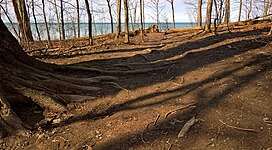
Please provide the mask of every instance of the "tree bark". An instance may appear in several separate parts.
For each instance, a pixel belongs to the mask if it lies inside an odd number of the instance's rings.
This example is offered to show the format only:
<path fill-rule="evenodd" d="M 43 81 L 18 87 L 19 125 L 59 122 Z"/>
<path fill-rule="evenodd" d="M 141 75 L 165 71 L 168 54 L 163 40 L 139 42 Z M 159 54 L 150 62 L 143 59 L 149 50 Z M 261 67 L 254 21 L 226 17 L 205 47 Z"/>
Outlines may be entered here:
<path fill-rule="evenodd" d="M 211 18 L 212 10 L 213 0 L 208 0 L 207 7 L 206 15 L 206 19 L 205 32 L 211 32 Z"/>
<path fill-rule="evenodd" d="M 80 12 L 79 8 L 80 10 L 79 6 L 80 8 L 79 4 L 79 0 L 76 0 L 76 4 L 77 14 L 77 28 L 78 32 L 77 30 L 78 36 L 79 39 L 80 37 Z"/>
<path fill-rule="evenodd" d="M 174 4 L 174 0 L 169 0 L 167 1 L 171 4 L 172 14 L 172 19 L 174 26 L 174 28 L 176 28 L 175 17 Z"/>
<path fill-rule="evenodd" d="M 243 0 L 240 0 L 239 8 L 238 21 L 239 23 L 241 20 L 241 16 L 242 10 Z"/>
<path fill-rule="evenodd" d="M 116 34 L 116 38 L 119 38 L 121 30 L 121 0 L 117 0 L 117 19 Z"/>
<path fill-rule="evenodd" d="M 140 0 L 140 16 L 141 30 L 140 31 L 141 41 L 144 42 L 144 35 L 143 30 L 144 32 L 143 21 L 143 0 Z"/>
<path fill-rule="evenodd" d="M 250 19 L 250 17 L 252 9 L 252 0 L 250 0 L 250 2 L 247 15 L 247 19 Z"/>
<path fill-rule="evenodd" d="M 17 41 L 9 31 L 1 19 L 0 20 L 0 69 L 1 67 L 0 76 L 0 138 L 6 135 L 20 132 L 25 134 L 28 126 L 20 120 L 12 110 L 13 107 L 18 107 L 18 100 L 22 101 L 26 104 L 31 101 L 34 102 L 43 108 L 58 113 L 65 113 L 67 110 L 66 105 L 70 102 L 89 100 L 95 98 L 89 94 L 96 94 L 100 88 L 96 87 L 93 87 L 94 83 L 98 83 L 103 81 L 109 81 L 116 80 L 116 78 L 109 76 L 97 76 L 89 78 L 77 78 L 72 76 L 60 75 L 60 71 L 69 71 L 73 70 L 86 71 L 98 73 L 102 73 L 100 70 L 89 68 L 61 66 L 52 64 L 47 64 L 37 60 L 27 55 Z M 12 107 L 11 107 L 10 103 L 13 103 Z"/>
<path fill-rule="evenodd" d="M 60 7 L 61 17 L 61 21 L 62 27 L 61 25 L 62 29 L 62 39 L 65 40 L 65 29 L 64 20 L 64 16 L 63 12 L 64 12 L 63 4 L 63 0 L 60 0 Z"/>
<path fill-rule="evenodd" d="M 88 35 L 89 41 L 89 45 L 93 45 L 92 30 L 92 17 L 89 4 L 88 0 L 85 0 L 86 9 L 88 17 L 88 27 L 89 31 Z"/>
<path fill-rule="evenodd" d="M 50 37 L 50 33 L 47 21 L 46 16 L 45 9 L 45 5 L 44 0 L 42 0 L 42 8 L 44 20 L 46 28 L 48 40 L 48 47 L 52 48 L 51 38 Z"/>
<path fill-rule="evenodd" d="M 124 21 L 125 19 L 124 24 L 125 30 L 124 28 L 125 32 L 125 43 L 129 43 L 129 18 L 128 9 L 128 5 L 127 0 L 124 0 L 124 14 L 125 12 Z"/>
<path fill-rule="evenodd" d="M 37 34 L 39 41 L 41 41 L 40 33 L 38 28 L 37 21 L 35 13 L 35 5 L 34 0 L 32 0 L 32 12 L 35 24 L 35 26 Z"/>
<path fill-rule="evenodd" d="M 59 40 L 63 39 L 61 38 L 62 34 L 61 25 L 60 24 L 58 11 L 57 7 L 57 3 L 56 0 L 54 0 L 54 5 L 56 17 L 58 25 L 59 39 Z"/>
<path fill-rule="evenodd" d="M 26 9 L 25 1 L 23 0 L 12 0 L 12 1 L 18 24 L 19 31 L 20 33 L 20 37 L 21 41 L 26 42 L 33 41 L 33 38 L 30 25 L 30 22 Z"/>
<path fill-rule="evenodd" d="M 230 20 L 230 0 L 226 0 L 225 11 L 225 18 L 224 23 L 228 24 Z"/>
<path fill-rule="evenodd" d="M 202 0 L 198 0 L 198 18 L 197 16 L 198 20 L 197 18 L 198 25 L 199 27 L 202 26 Z"/>
<path fill-rule="evenodd" d="M 112 10 L 110 2 L 110 0 L 106 0 L 107 2 L 109 12 L 111 24 L 111 33 L 115 32 L 114 31 L 113 26 L 113 21 Z"/>

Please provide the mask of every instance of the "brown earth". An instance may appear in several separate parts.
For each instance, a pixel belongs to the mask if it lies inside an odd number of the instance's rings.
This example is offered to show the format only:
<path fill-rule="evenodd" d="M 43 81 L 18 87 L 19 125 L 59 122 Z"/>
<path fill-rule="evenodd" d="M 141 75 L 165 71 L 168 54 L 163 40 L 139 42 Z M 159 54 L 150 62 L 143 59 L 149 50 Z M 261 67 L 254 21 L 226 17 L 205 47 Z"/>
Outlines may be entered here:
<path fill-rule="evenodd" d="M 259 149 L 267 150 L 272 148 L 272 38 L 265 35 L 269 32 L 268 23 L 233 28 L 231 34 L 223 29 L 217 35 L 209 34 L 197 34 L 200 30 L 192 29 L 179 29 L 164 33 L 150 33 L 145 36 L 145 42 L 141 43 L 138 36 L 133 37 L 131 44 L 123 44 L 122 39 L 115 40 L 113 35 L 95 37 L 95 46 L 87 46 L 87 39 L 76 39 L 64 41 L 54 41 L 54 48 L 46 49 L 46 41 L 30 43 L 31 50 L 25 50 L 30 55 L 46 62 L 67 65 L 90 67 L 107 70 L 121 71 L 114 76 L 119 79 L 114 82 L 105 82 L 101 91 L 94 95 L 98 98 L 79 103 L 73 103 L 68 105 L 70 112 L 59 116 L 45 112 L 36 105 L 26 106 L 22 104 L 21 109 L 16 110 L 22 120 L 33 126 L 33 130 L 30 137 L 22 137 L 14 135 L 1 140 L 1 149 L 69 149 L 107 150 L 116 149 L 120 150 L 135 149 L 152 149 L 156 150 L 163 149 L 167 150 L 184 149 Z M 179 133 L 185 123 L 193 117 L 197 119 L 185 136 L 178 138 Z M 90 72 L 78 71 L 59 73 L 78 77 L 86 77 L 95 76 Z M 135 69 L 141 72 L 133 72 Z"/>

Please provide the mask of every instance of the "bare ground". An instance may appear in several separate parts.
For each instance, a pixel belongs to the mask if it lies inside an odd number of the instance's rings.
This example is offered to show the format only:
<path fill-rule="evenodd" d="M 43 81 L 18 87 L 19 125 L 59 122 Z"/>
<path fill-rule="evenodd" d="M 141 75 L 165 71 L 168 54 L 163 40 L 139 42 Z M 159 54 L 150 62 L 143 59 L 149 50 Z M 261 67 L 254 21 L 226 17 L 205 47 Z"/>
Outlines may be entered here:
<path fill-rule="evenodd" d="M 177 30 L 167 33 L 151 33 L 146 35 L 144 43 L 140 43 L 139 36 L 132 37 L 132 44 L 123 44 L 122 39 L 117 40 L 111 35 L 98 37 L 94 46 L 87 46 L 87 39 L 68 40 L 60 42 L 54 41 L 54 49 L 44 49 L 45 42 L 38 42 L 30 44 L 31 50 L 27 50 L 28 54 L 43 61 L 56 64 L 88 67 L 120 72 L 113 74 L 109 72 L 102 75 L 112 75 L 118 78 L 115 82 L 103 82 L 103 88 L 97 93 L 89 93 L 97 98 L 79 103 L 72 103 L 68 105 L 69 113 L 59 115 L 46 111 L 35 105 L 31 106 L 22 104 L 21 109 L 17 110 L 22 120 L 34 127 L 29 137 L 22 137 L 14 135 L 1 140 L 1 149 L 91 149 L 95 150 L 128 149 L 163 149 L 167 150 L 186 149 L 258 149 L 268 150 L 272 148 L 272 38 L 266 35 L 269 29 L 267 24 L 253 25 L 233 28 L 232 33 L 222 30 L 218 35 L 208 34 L 197 34 L 200 30 Z M 58 73 L 82 78 L 98 75 L 88 71 L 71 71 Z M 178 138 L 180 131 L 185 123 L 193 117 L 197 119 L 185 136 Z"/>

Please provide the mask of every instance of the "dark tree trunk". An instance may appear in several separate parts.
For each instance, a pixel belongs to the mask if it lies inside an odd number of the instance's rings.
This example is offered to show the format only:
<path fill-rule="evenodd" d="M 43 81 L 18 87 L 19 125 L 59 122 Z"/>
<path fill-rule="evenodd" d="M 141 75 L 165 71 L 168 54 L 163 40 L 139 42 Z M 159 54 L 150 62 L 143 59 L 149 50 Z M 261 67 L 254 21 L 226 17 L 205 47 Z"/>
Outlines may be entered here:
<path fill-rule="evenodd" d="M 21 41 L 26 42 L 33 41 L 33 38 L 30 26 L 30 22 L 26 9 L 25 1 L 23 0 L 12 0 L 18 24 L 19 31 L 20 33 L 20 37 Z"/>
<path fill-rule="evenodd" d="M 60 41 L 61 39 L 62 33 L 61 29 L 61 25 L 60 24 L 58 11 L 57 7 L 57 3 L 56 0 L 54 0 L 54 4 L 56 17 L 58 25 L 59 39 Z"/>
<path fill-rule="evenodd" d="M 206 15 L 206 19 L 205 32 L 211 32 L 211 18 L 212 10 L 213 0 L 208 0 L 207 8 Z"/>
<path fill-rule="evenodd" d="M 50 37 L 50 33 L 47 21 L 46 16 L 45 9 L 45 5 L 44 0 L 42 0 L 42 7 L 44 20 L 46 28 L 47 34 L 48 40 L 47 38 L 48 42 L 48 47 L 52 48 L 51 38 Z"/>
<path fill-rule="evenodd" d="M 79 4 L 79 0 L 76 0 L 77 16 L 77 28 L 78 32 L 77 30 L 78 35 L 78 39 L 80 36 L 80 13 L 79 8 L 80 10 L 79 6 L 80 8 Z"/>
<path fill-rule="evenodd" d="M 35 13 L 35 5 L 34 0 L 32 0 L 32 12 L 35 24 L 35 26 L 37 34 L 39 41 L 41 41 L 40 33 L 38 28 L 37 21 Z"/>
<path fill-rule="evenodd" d="M 125 34 L 125 43 L 129 43 L 129 18 L 128 9 L 128 5 L 127 0 L 124 0 L 124 14 L 125 12 L 124 21 L 125 19 L 124 24 L 125 30 L 124 28 L 125 32 L 124 30 Z"/>
<path fill-rule="evenodd" d="M 66 104 L 73 101 L 81 101 L 93 99 L 94 97 L 88 94 L 96 94 L 100 88 L 96 87 L 93 87 L 94 83 L 98 83 L 103 80 L 110 81 L 117 79 L 111 76 L 97 76 L 93 78 L 77 78 L 69 76 L 65 76 L 53 73 L 56 71 L 74 71 L 79 70 L 99 73 L 106 72 L 100 70 L 89 68 L 60 66 L 41 62 L 27 55 L 17 41 L 8 30 L 2 20 L 0 18 L 0 69 L 1 67 L 0 76 L 0 138 L 7 134 L 18 133 L 27 133 L 25 128 L 29 127 L 20 120 L 12 110 L 10 103 L 16 104 L 12 107 L 17 107 L 18 101 L 26 103 L 32 101 L 44 108 L 58 113 L 67 111 Z"/>
<path fill-rule="evenodd" d="M 117 19 L 116 34 L 116 38 L 119 38 L 121 30 L 121 0 L 117 0 Z"/>
<path fill-rule="evenodd" d="M 202 27 L 202 0 L 198 0 L 198 18 L 197 16 L 198 20 L 197 18 L 199 28 L 201 25 Z"/>
<path fill-rule="evenodd" d="M 115 32 L 114 31 L 113 26 L 113 22 L 112 11 L 111 7 L 110 0 L 106 0 L 107 2 L 108 7 L 109 11 L 110 18 L 111 24 L 111 33 Z"/>
<path fill-rule="evenodd" d="M 170 2 L 172 10 L 172 18 L 174 26 L 174 28 L 176 28 L 175 17 L 174 4 L 174 0 L 170 0 Z"/>
<path fill-rule="evenodd" d="M 88 0 L 85 0 L 86 9 L 88 17 L 88 23 L 89 29 L 88 27 L 89 31 L 88 35 L 89 39 L 89 45 L 93 45 L 92 30 L 92 18 L 89 4 Z"/>
<path fill-rule="evenodd" d="M 62 29 L 62 39 L 65 40 L 65 29 L 64 20 L 64 16 L 63 12 L 64 12 L 63 4 L 63 0 L 60 0 L 60 7 L 61 17 L 61 21 L 62 27 L 61 25 Z"/>

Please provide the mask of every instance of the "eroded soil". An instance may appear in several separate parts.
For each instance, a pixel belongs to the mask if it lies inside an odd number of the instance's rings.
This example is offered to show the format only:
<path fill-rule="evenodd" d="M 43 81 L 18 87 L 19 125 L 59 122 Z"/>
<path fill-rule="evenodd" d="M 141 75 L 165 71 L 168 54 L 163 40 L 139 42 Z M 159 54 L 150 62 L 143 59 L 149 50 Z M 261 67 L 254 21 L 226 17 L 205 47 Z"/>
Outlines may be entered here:
<path fill-rule="evenodd" d="M 138 36 L 132 37 L 132 44 L 123 44 L 122 39 L 117 40 L 111 35 L 104 36 L 97 38 L 94 46 L 87 46 L 87 39 L 70 40 L 61 42 L 55 40 L 53 49 L 43 49 L 46 42 L 37 42 L 31 45 L 32 50 L 27 52 L 34 57 L 46 62 L 64 65 L 74 65 L 109 70 L 120 71 L 120 73 L 113 75 L 119 79 L 114 82 L 105 82 L 100 92 L 94 95 L 98 98 L 82 102 L 77 102 L 67 105 L 70 111 L 65 118 L 50 116 L 50 112 L 43 112 L 37 107 L 23 107 L 20 114 L 23 121 L 28 122 L 34 127 L 30 137 L 10 136 L 1 141 L 1 148 L 6 149 L 74 149 L 103 150 L 152 149 L 156 150 L 163 149 L 167 150 L 184 149 L 258 149 L 268 150 L 272 148 L 272 37 L 265 36 L 269 29 L 267 24 L 254 25 L 234 28 L 231 33 L 223 30 L 218 35 L 208 34 L 197 34 L 200 30 L 177 30 L 167 34 L 161 33 L 150 33 L 145 36 L 145 42 L 141 43 Z M 184 137 L 178 138 L 178 134 L 185 123 L 193 117 L 198 119 Z M 92 72 L 58 72 L 64 74 L 81 78 L 95 76 Z M 50 121 L 42 125 L 36 124 L 42 119 Z M 141 72 L 132 72 L 136 70 L 141 70 Z"/>

